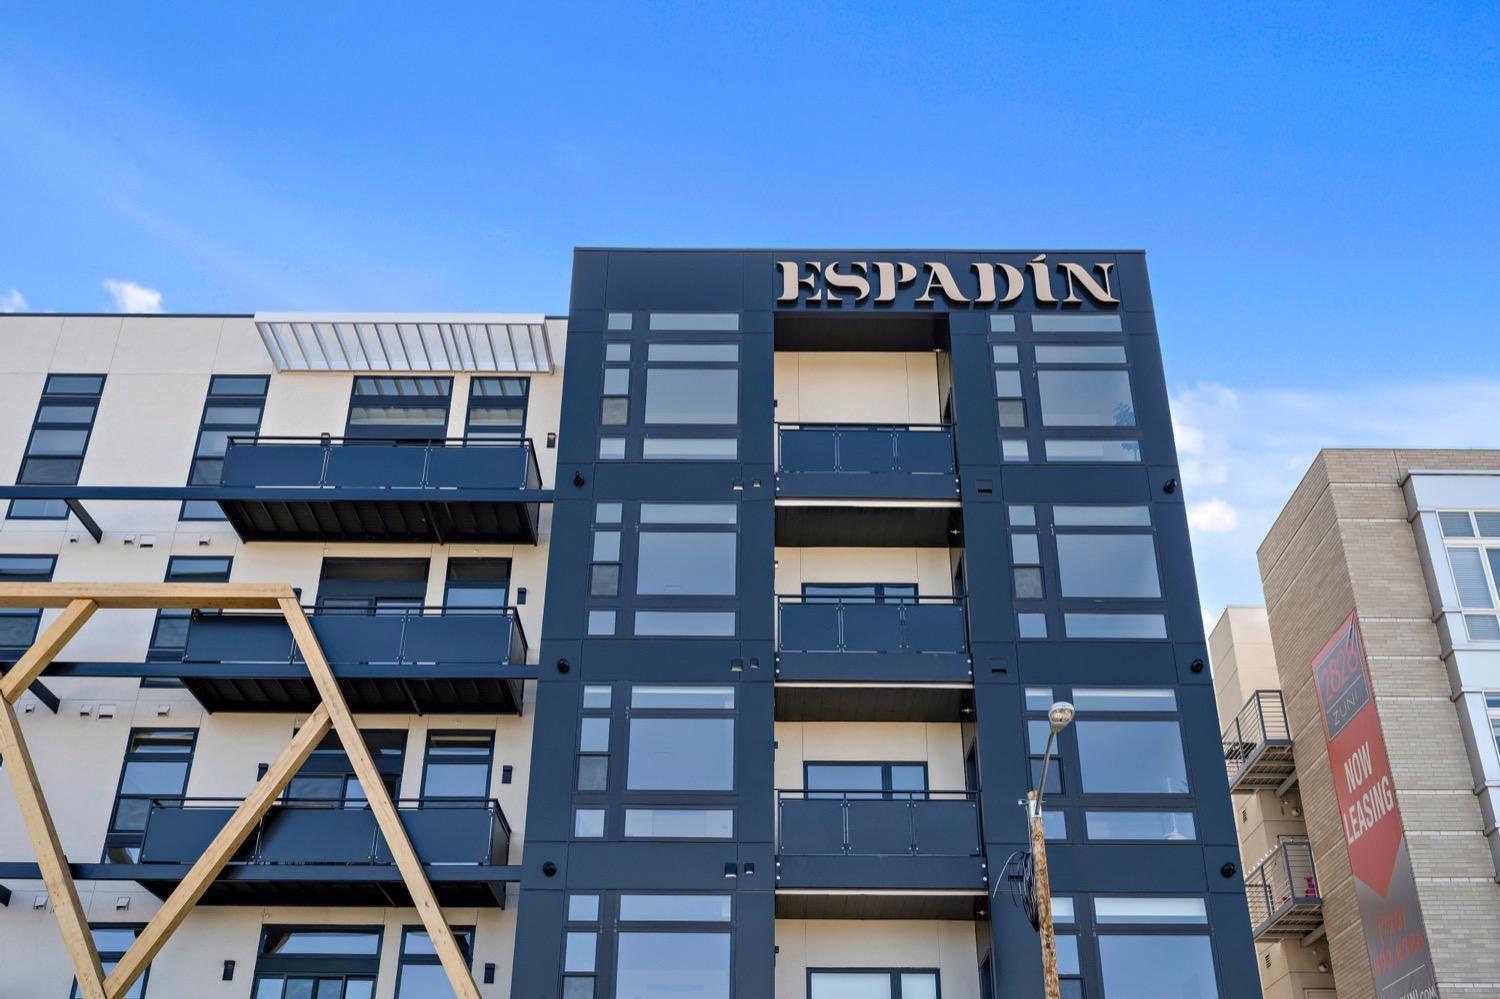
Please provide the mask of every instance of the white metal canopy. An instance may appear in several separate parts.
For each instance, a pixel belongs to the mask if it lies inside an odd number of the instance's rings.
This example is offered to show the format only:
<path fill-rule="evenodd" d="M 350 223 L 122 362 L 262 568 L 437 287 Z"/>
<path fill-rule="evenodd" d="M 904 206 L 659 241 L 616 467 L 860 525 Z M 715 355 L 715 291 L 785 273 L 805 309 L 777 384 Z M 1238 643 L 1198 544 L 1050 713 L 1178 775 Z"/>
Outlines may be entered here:
<path fill-rule="evenodd" d="M 554 363 L 543 314 L 436 313 L 256 313 L 255 324 L 277 371 L 316 371 L 552 373 Z"/>

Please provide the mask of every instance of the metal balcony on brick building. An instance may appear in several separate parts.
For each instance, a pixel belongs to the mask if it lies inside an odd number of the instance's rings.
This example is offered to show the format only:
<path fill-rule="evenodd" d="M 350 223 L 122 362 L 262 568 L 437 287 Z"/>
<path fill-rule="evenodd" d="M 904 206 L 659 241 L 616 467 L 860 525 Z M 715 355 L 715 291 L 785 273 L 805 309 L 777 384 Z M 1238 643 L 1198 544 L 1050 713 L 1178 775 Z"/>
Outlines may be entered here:
<path fill-rule="evenodd" d="M 1221 735 L 1230 791 L 1249 793 L 1262 790 L 1281 790 L 1295 782 L 1296 771 L 1289 728 L 1281 691 L 1271 689 L 1255 691 Z"/>
<path fill-rule="evenodd" d="M 778 842 L 776 899 L 779 918 L 914 918 L 971 919 L 984 907 L 987 884 L 977 791 L 929 791 L 898 792 L 782 790 L 777 793 Z"/>
<path fill-rule="evenodd" d="M 1253 931 L 1257 939 L 1301 938 L 1318 930 L 1323 924 L 1322 903 L 1310 845 L 1307 841 L 1288 841 L 1280 844 L 1247 874 L 1245 884 Z"/>

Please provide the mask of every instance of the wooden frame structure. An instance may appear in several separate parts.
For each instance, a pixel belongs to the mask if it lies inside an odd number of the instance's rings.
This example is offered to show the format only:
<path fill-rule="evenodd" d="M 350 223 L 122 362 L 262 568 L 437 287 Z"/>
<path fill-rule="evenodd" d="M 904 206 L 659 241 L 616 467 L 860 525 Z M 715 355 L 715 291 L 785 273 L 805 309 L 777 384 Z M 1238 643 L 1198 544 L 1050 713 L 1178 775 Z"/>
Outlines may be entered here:
<path fill-rule="evenodd" d="M 375 819 L 455 993 L 461 999 L 479 999 L 480 992 L 295 592 L 286 584 L 142 584 L 21 583 L 0 585 L 0 608 L 63 608 L 62 612 L 0 680 L 0 750 L 82 995 L 88 999 L 121 999 L 177 929 L 327 733 L 335 730 L 351 763 Z M 66 859 L 13 705 L 98 609 L 274 609 L 282 613 L 322 700 L 109 974 L 105 975 Z"/>

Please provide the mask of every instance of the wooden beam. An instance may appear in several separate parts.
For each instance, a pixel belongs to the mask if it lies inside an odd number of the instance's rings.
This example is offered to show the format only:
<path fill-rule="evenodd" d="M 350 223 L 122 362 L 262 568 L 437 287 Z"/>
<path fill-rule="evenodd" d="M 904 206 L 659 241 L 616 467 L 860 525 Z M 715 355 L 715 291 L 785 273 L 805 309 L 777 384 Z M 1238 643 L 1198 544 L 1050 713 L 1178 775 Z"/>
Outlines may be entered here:
<path fill-rule="evenodd" d="M 8 699 L 0 699 L 0 751 L 17 800 L 80 991 L 84 999 L 105 999 L 102 966 L 72 877 L 14 710 Z"/>
<path fill-rule="evenodd" d="M 100 608 L 125 609 L 252 609 L 276 610 L 281 599 L 295 597 L 289 584 L 237 583 L 209 584 L 185 583 L 0 583 L 0 609 L 66 607 L 78 600 L 91 600 Z"/>
<path fill-rule="evenodd" d="M 67 643 L 88 620 L 98 605 L 91 599 L 71 599 L 62 614 L 54 620 L 0 681 L 0 699 L 12 704 L 45 669 L 61 651 Z"/>
<path fill-rule="evenodd" d="M 306 616 L 297 599 L 289 596 L 281 600 L 281 608 L 313 681 L 317 687 L 379 827 L 442 965 L 457 999 L 480 999 L 480 992 L 417 856 L 399 816 Z"/>
<path fill-rule="evenodd" d="M 201 855 L 111 972 L 104 984 L 104 995 L 111 999 L 120 999 L 125 995 L 200 899 L 318 745 L 331 726 L 329 709 L 321 704 L 306 721 Z"/>

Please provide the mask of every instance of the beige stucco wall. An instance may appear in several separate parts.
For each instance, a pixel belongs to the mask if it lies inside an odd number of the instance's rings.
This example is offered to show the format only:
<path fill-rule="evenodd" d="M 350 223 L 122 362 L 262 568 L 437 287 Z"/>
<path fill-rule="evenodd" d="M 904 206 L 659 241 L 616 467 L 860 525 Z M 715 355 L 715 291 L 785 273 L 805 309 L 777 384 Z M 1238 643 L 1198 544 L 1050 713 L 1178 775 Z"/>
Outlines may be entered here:
<path fill-rule="evenodd" d="M 803 765 L 807 762 L 925 762 L 928 766 L 928 785 L 931 790 L 964 790 L 964 754 L 960 724 L 943 722 L 891 723 L 821 722 L 776 722 L 775 728 L 776 747 L 774 773 L 777 789 L 795 789 L 803 787 Z"/>
<path fill-rule="evenodd" d="M 907 423 L 940 423 L 942 406 L 936 352 L 799 352 L 779 351 L 775 353 L 774 382 L 777 420 L 782 422 Z"/>
<path fill-rule="evenodd" d="M 941 996 L 959 999 L 975 999 L 979 994 L 978 959 L 973 922 L 926 920 L 805 920 L 777 919 L 775 930 L 777 953 L 775 999 L 806 999 L 808 969 L 856 969 L 860 968 L 938 970 Z"/>

